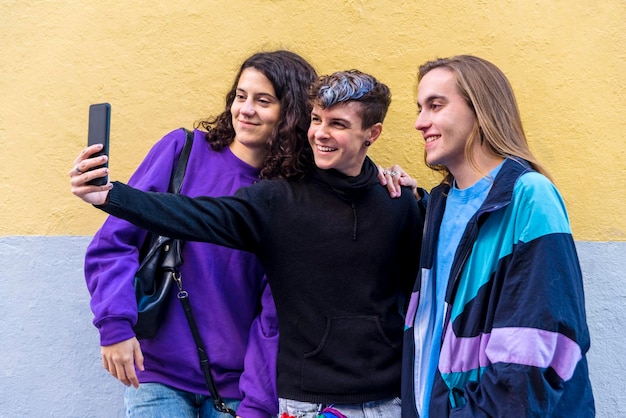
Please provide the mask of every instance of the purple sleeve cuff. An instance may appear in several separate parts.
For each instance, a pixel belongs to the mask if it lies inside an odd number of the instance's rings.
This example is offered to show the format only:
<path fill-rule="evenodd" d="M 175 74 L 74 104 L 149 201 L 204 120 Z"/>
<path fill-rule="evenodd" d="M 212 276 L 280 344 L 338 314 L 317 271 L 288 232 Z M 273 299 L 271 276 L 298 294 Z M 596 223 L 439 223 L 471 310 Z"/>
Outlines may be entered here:
<path fill-rule="evenodd" d="M 100 346 L 106 346 L 122 342 L 135 336 L 131 322 L 127 320 L 117 318 L 119 319 L 114 319 L 104 320 L 100 323 L 98 325 L 100 336 Z"/>

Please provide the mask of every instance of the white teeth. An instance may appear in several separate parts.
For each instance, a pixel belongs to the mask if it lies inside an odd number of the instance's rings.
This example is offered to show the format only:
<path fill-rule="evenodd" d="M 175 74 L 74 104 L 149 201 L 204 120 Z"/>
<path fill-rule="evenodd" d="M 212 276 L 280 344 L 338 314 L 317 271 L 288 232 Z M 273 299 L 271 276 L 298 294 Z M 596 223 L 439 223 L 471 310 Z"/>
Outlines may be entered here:
<path fill-rule="evenodd" d="M 431 136 L 427 138 L 425 138 L 425 142 L 428 143 L 432 142 L 440 138 L 442 136 L 438 135 L 436 136 Z"/>
<path fill-rule="evenodd" d="M 336 148 L 333 148 L 325 146 L 317 145 L 317 149 L 323 152 L 330 152 L 336 150 Z"/>

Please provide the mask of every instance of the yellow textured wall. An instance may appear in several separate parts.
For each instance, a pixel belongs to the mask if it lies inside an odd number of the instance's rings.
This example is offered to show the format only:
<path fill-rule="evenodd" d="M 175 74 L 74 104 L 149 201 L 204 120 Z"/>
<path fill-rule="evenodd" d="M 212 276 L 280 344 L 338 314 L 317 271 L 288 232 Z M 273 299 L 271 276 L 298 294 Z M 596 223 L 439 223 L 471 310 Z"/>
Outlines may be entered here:
<path fill-rule="evenodd" d="M 626 241 L 626 146 L 625 142 L 626 4 L 623 0 L 580 1 L 536 0 L 453 1 L 435 2 L 391 0 L 342 0 L 105 1 L 0 1 L 0 235 L 90 235 L 105 217 L 69 194 L 67 171 L 86 140 L 88 104 L 105 101 L 112 103 L 111 169 L 114 179 L 126 180 L 152 144 L 170 130 L 220 111 L 225 93 L 241 60 L 257 50 L 287 48 L 306 56 L 321 74 L 350 67 L 370 72 L 389 85 L 394 97 L 382 139 L 370 151 L 379 164 L 400 163 L 429 188 L 439 180 L 423 166 L 421 137 L 414 131 L 416 66 L 428 59 L 462 53 L 476 54 L 497 63 L 510 78 L 515 88 L 532 149 L 551 171 L 566 200 L 576 240 Z"/>

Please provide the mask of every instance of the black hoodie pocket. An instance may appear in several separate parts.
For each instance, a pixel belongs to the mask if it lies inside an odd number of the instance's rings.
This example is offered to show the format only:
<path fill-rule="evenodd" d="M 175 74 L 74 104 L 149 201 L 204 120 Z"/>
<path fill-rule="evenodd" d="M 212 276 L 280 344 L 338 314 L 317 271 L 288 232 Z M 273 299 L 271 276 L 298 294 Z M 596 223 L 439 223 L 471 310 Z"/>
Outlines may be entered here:
<path fill-rule="evenodd" d="M 318 346 L 313 350 L 304 354 L 302 369 L 302 388 L 307 391 L 330 394 L 372 394 L 392 391 L 400 385 L 402 324 L 391 336 L 386 332 L 377 316 L 327 317 L 325 332 Z"/>

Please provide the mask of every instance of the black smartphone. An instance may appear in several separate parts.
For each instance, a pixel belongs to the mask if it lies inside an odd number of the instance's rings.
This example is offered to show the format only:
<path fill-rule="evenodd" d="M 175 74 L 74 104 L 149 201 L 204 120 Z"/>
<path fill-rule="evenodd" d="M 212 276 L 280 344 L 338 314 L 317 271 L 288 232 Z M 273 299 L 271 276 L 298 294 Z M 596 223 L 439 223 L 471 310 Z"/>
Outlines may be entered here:
<path fill-rule="evenodd" d="M 109 103 L 91 104 L 89 110 L 88 141 L 88 146 L 96 144 L 103 144 L 103 147 L 101 151 L 92 155 L 92 157 L 103 155 L 109 155 L 110 123 L 111 107 Z M 93 179 L 87 183 L 91 185 L 105 185 L 108 181 L 108 176 Z M 104 164 L 92 169 L 108 167 L 108 161 Z"/>

